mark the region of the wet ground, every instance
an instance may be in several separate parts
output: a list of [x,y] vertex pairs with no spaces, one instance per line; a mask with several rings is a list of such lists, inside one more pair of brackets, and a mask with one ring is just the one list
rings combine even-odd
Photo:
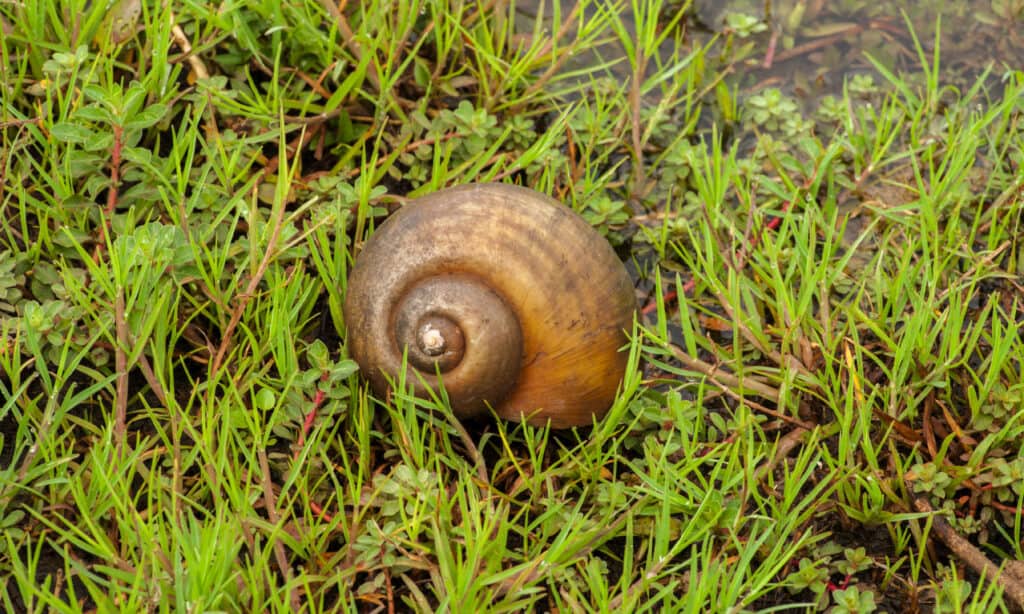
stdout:
[[[1024,67],[1024,0],[895,1],[857,0],[733,0],[728,2],[697,0],[691,4],[680,2],[676,10],[684,12],[679,27],[685,50],[702,47],[716,37],[729,40],[713,49],[720,61],[733,64],[730,77],[741,92],[748,94],[770,86],[799,96],[810,105],[825,95],[840,93],[844,86],[857,88],[856,76],[879,74],[871,59],[891,71],[917,71],[920,66],[918,47],[930,58],[937,43],[941,51],[941,74],[943,82],[961,86],[971,82],[988,69],[996,81],[1005,71]],[[578,54],[566,66],[567,71],[614,62],[607,69],[613,77],[626,78],[630,71],[621,45],[611,42],[593,49],[592,55]],[[520,4],[522,25],[531,24],[540,9],[550,19],[552,3],[531,1]],[[670,37],[660,48],[664,61],[679,53]],[[574,3],[563,1],[559,10],[568,15]],[[675,16],[662,14],[661,21],[669,21]],[[941,33],[936,40],[936,25]]]

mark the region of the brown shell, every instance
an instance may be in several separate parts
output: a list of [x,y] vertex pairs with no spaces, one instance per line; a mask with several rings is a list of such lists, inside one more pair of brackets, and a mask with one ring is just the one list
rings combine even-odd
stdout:
[[[409,347],[409,381],[425,392],[413,373],[415,344],[396,338],[396,324],[408,320],[408,311],[421,303],[435,305],[427,309],[460,322],[465,354],[459,363],[442,373],[442,381],[454,412],[462,417],[485,411],[488,404],[503,418],[562,428],[590,423],[610,408],[627,366],[627,353],[619,350],[627,343],[636,304],[632,285],[624,267],[607,242],[576,213],[547,196],[525,188],[503,184],[473,184],[443,190],[411,201],[382,224],[366,243],[350,274],[344,308],[350,352],[379,396],[388,391],[387,375],[395,377],[401,369],[403,350]],[[466,293],[481,297],[486,307],[471,315],[476,298],[461,299],[460,283],[481,287]],[[436,387],[436,370],[417,368],[430,387]]]

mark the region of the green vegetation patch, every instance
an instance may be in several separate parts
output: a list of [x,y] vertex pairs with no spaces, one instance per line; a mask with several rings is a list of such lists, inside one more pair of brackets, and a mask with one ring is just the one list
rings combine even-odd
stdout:
[[[6,611],[614,611],[729,612],[770,610],[1001,612],[1024,607],[1024,340],[1024,74],[1020,70],[1024,9],[1020,2],[946,3],[940,20],[928,2],[902,17],[863,2],[740,3],[723,12],[660,0],[529,3],[268,1],[172,2],[42,0],[0,5],[0,606]],[[611,412],[591,427],[559,432],[493,420],[457,421],[441,398],[416,399],[403,375],[387,398],[373,398],[347,353],[342,305],[355,252],[405,198],[472,181],[505,181],[549,193],[579,212],[616,247],[634,275],[640,306],[628,349],[631,367]],[[962,55],[969,39],[992,53]]]

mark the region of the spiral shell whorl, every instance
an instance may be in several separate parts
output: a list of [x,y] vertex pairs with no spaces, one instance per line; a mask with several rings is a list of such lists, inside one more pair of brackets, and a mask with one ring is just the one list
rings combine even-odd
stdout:
[[[476,413],[486,400],[504,398],[515,383],[522,351],[521,333],[517,317],[504,301],[481,280],[462,274],[438,274],[419,279],[404,292],[393,312],[394,322],[385,333],[392,337],[388,361],[395,374],[402,363],[401,349],[407,349],[409,364],[418,370],[431,387],[437,387],[437,372],[441,373],[454,410],[461,415]],[[416,380],[417,389],[422,391],[422,385]]]
[[[525,188],[496,184],[481,184],[448,189],[414,200],[384,223],[364,247],[351,274],[345,308],[351,353],[380,395],[388,389],[385,375],[396,376],[401,369],[403,349],[431,387],[436,387],[435,369],[440,371],[454,411],[463,416],[483,411],[487,402],[503,417],[541,424],[550,419],[555,428],[586,423],[608,409],[625,368],[626,355],[616,351],[627,341],[623,330],[631,325],[635,301],[628,276],[609,245],[578,216],[555,201]],[[462,334],[462,357],[448,356],[449,345],[458,345],[458,335]],[[460,330],[457,335],[441,330],[451,326]]]

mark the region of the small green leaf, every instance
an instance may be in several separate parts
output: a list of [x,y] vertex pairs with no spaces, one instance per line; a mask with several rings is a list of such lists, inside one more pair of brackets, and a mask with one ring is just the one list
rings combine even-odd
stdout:
[[318,339],[309,345],[307,352],[307,357],[312,367],[321,371],[326,370],[330,362],[329,352],[326,346],[321,340]]
[[161,121],[168,111],[167,105],[158,103],[149,106],[134,116],[123,125],[126,130],[141,130],[152,126]]
[[273,391],[267,388],[261,388],[256,394],[254,400],[254,404],[257,409],[264,410],[271,410],[275,405],[276,401],[276,397]]
[[307,369],[300,373],[297,379],[298,386],[302,388],[311,388],[316,385],[320,378],[320,369]]
[[137,82],[132,82],[125,94],[123,104],[123,110],[126,115],[134,115],[142,108],[145,102],[147,94],[146,90]]
[[85,145],[85,149],[89,151],[103,151],[108,150],[112,147],[113,141],[113,135],[107,131],[102,133],[92,133]]
[[106,103],[110,104],[111,93],[105,89],[98,85],[90,84],[84,87],[82,91],[87,99],[95,102]]
[[152,161],[153,155],[151,150],[138,147],[125,147],[122,152],[123,159],[127,161],[142,165],[149,165]]
[[330,372],[330,381],[337,381],[346,379],[359,370],[358,363],[352,360],[342,360],[334,365]]
[[95,132],[83,126],[67,122],[61,122],[54,125],[50,131],[51,135],[57,140],[78,144],[82,144],[96,136]]
[[77,119],[103,123],[113,123],[114,118],[108,109],[95,104],[90,104],[81,108],[74,112],[73,116]]
[[0,518],[0,528],[8,529],[16,525],[21,522],[24,516],[24,512],[21,510],[15,510],[10,513]]

